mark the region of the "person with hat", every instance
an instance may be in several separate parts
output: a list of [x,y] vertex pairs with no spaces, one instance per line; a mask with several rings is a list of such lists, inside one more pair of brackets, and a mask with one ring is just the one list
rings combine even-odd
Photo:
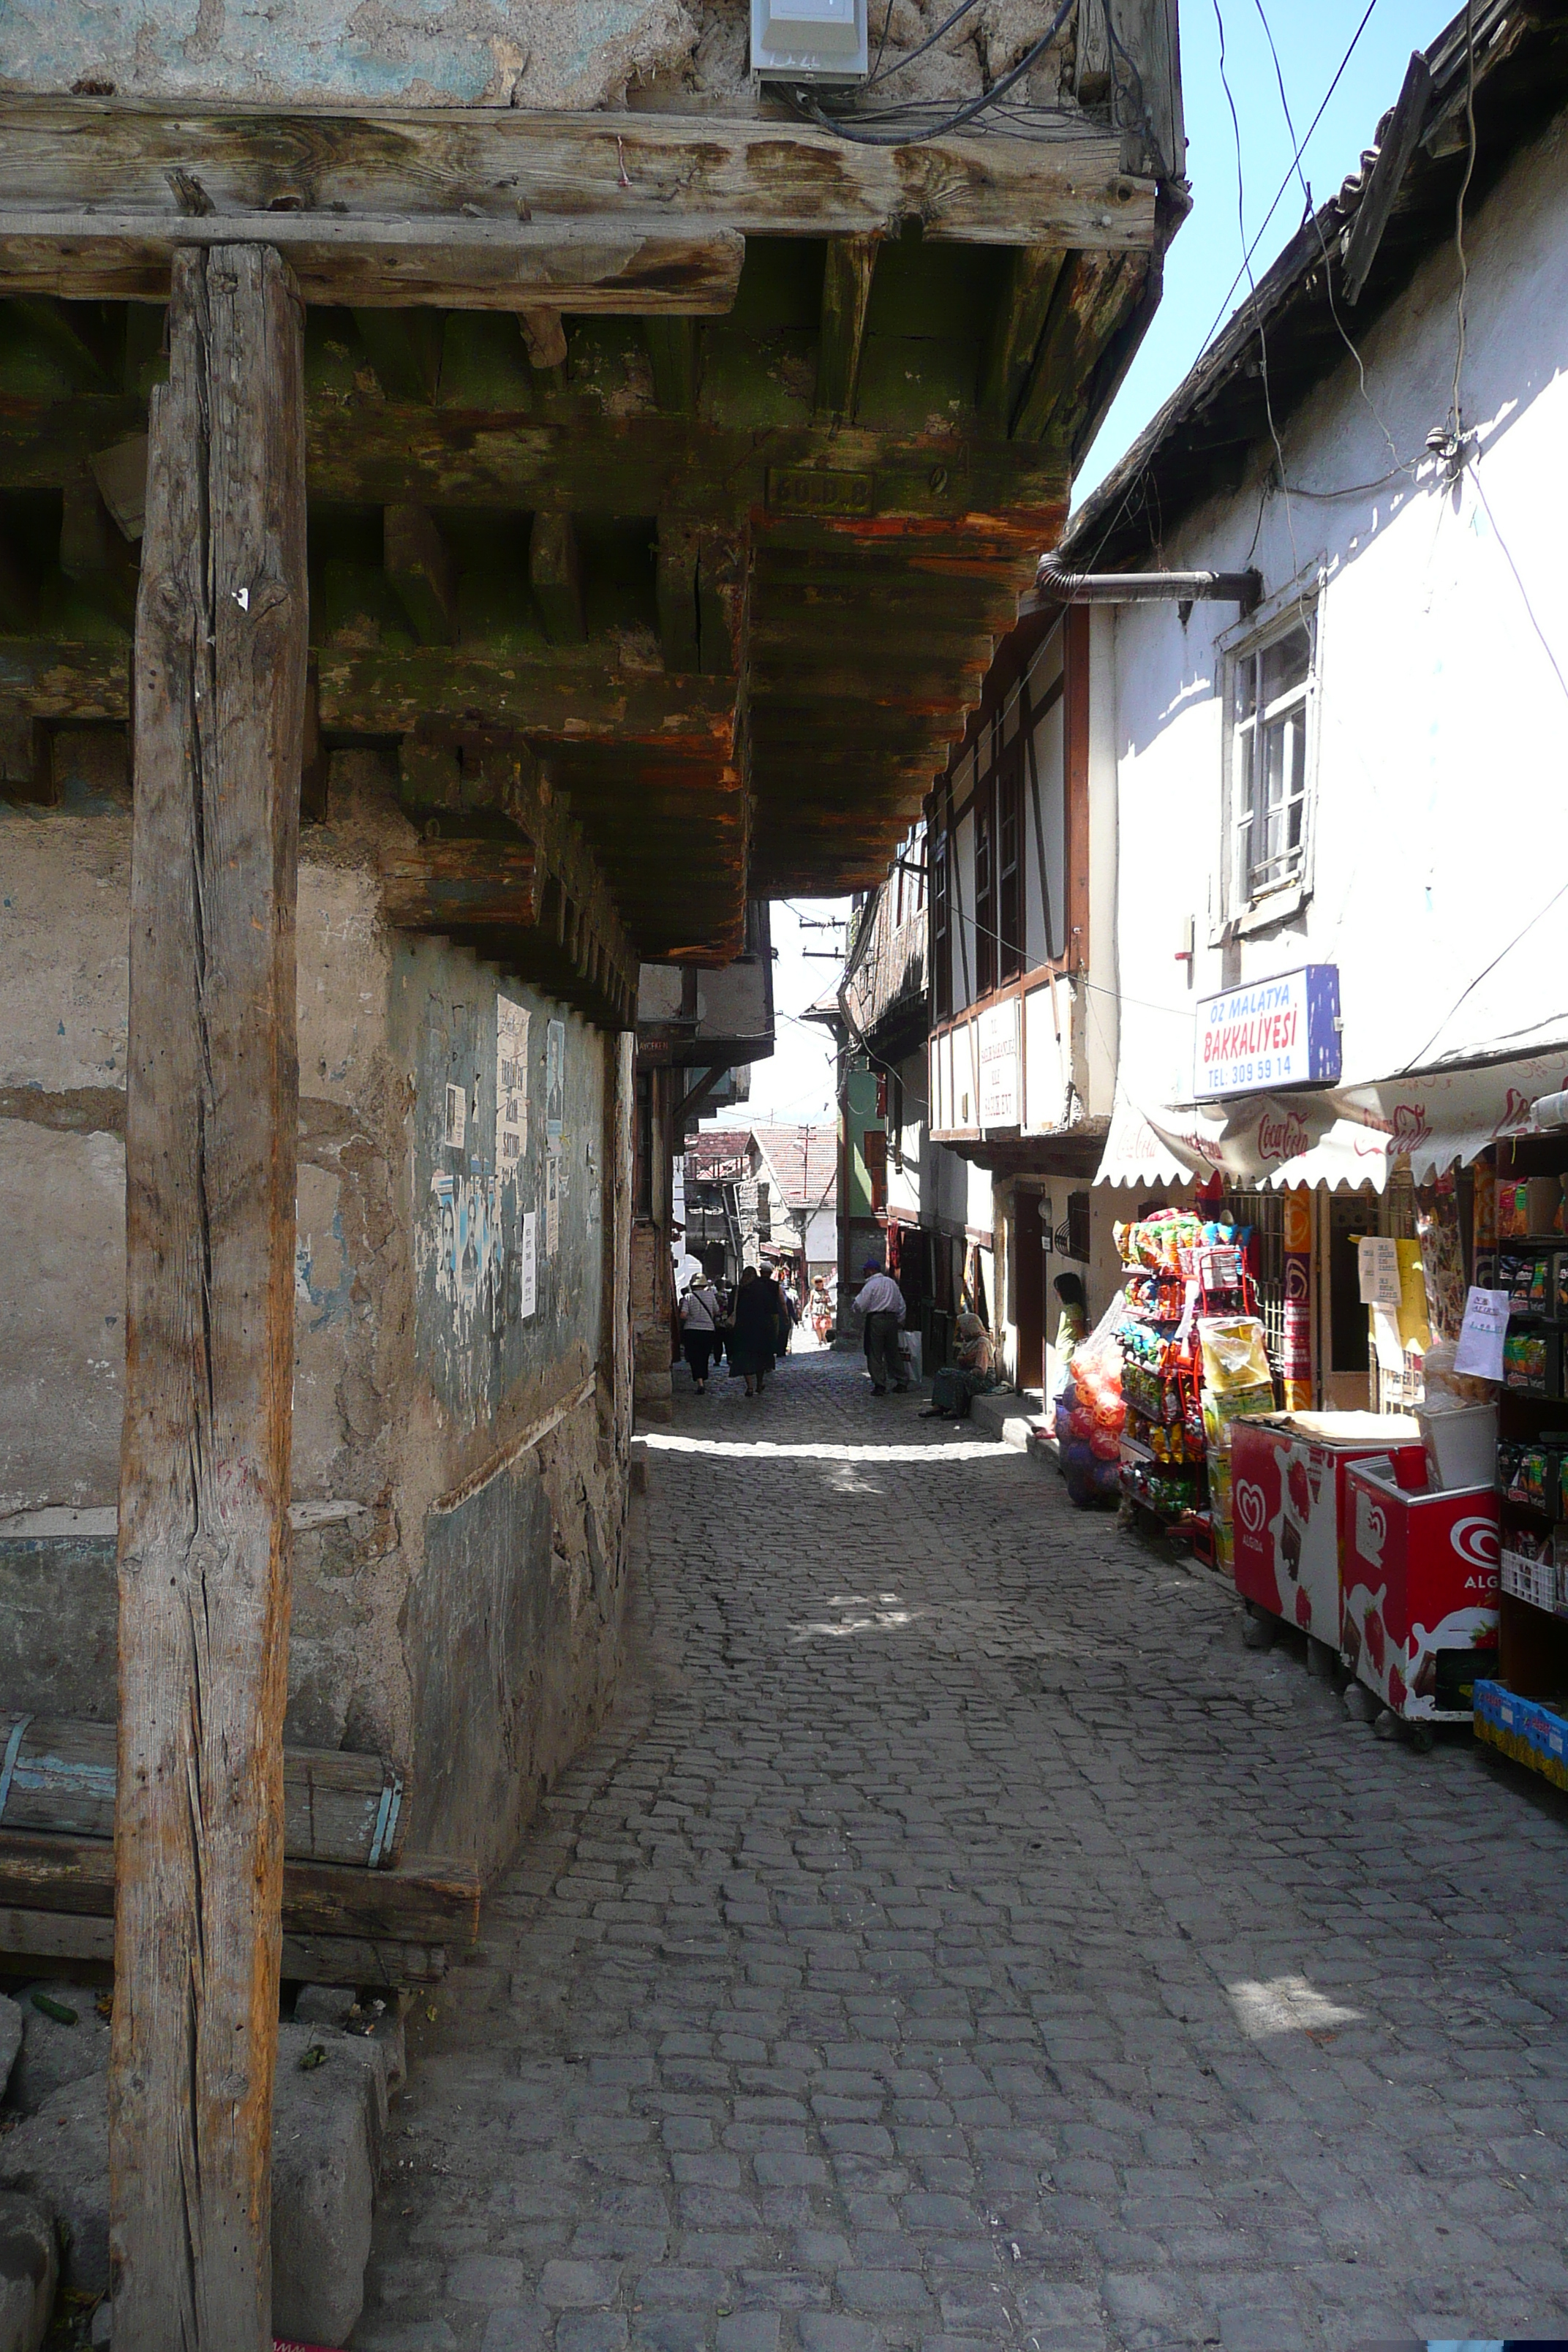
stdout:
[[873,1392],[885,1395],[890,1380],[895,1389],[905,1392],[910,1384],[905,1376],[900,1333],[907,1313],[905,1300],[897,1282],[884,1271],[879,1261],[872,1256],[863,1265],[864,1286],[853,1302],[854,1311],[864,1317],[864,1345]]

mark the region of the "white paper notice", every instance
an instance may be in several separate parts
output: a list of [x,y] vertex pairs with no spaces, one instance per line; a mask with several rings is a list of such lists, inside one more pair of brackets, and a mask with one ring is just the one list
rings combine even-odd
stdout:
[[466,1094],[462,1087],[447,1083],[445,1089],[445,1099],[443,1141],[446,1148],[460,1150],[464,1146],[466,1127]]
[[1365,1305],[1397,1308],[1401,1301],[1401,1277],[1396,1242],[1392,1237],[1361,1236],[1359,1244],[1359,1276],[1361,1302]]
[[1500,1381],[1503,1377],[1503,1349],[1509,1325],[1509,1292],[1472,1287],[1468,1291],[1461,1332],[1453,1366],[1458,1373]]
[[544,1255],[547,1259],[553,1258],[559,1248],[560,1226],[559,1195],[560,1192],[561,1152],[558,1147],[549,1146],[546,1154],[545,1177],[545,1213]]
[[1392,1375],[1403,1375],[1406,1368],[1396,1312],[1378,1302],[1373,1306],[1371,1318],[1375,1354],[1380,1369]]
[[521,1222],[521,1319],[530,1319],[536,1311],[537,1283],[536,1242],[537,1214],[531,1212],[523,1213]]
[[528,1050],[530,1014],[527,1009],[498,994],[496,1005],[496,1105],[495,1173],[502,1180],[515,1175],[528,1148]]

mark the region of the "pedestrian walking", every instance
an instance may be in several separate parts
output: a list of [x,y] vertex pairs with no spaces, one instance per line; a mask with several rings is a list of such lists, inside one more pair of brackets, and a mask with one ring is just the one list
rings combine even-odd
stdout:
[[906,1311],[904,1297],[896,1281],[884,1271],[879,1262],[872,1257],[865,1262],[862,1272],[867,1278],[853,1304],[855,1313],[864,1316],[864,1345],[873,1393],[886,1394],[889,1382],[901,1392],[910,1385],[905,1376],[900,1335]]
[[689,1286],[680,1303],[682,1347],[698,1394],[704,1394],[711,1361],[718,1343],[719,1297],[706,1272],[700,1270]]
[[732,1335],[729,1343],[730,1370],[742,1374],[747,1396],[763,1393],[766,1374],[774,1368],[780,1342],[783,1308],[776,1284],[748,1266],[742,1273],[734,1301]]
[[826,1276],[819,1275],[813,1278],[809,1302],[809,1311],[812,1328],[819,1344],[826,1346],[831,1334],[833,1324],[833,1306],[826,1288]]

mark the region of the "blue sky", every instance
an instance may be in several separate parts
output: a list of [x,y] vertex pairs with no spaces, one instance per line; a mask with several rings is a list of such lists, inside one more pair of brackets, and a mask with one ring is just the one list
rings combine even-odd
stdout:
[[[1258,0],[1181,1],[1182,63],[1194,207],[1167,256],[1163,302],[1075,486],[1075,502],[1084,497],[1113,465],[1189,370],[1215,330],[1247,294],[1246,278],[1233,289],[1245,245],[1257,236],[1284,180],[1297,140],[1289,137]],[[1315,203],[1322,201],[1356,165],[1383,113],[1394,103],[1412,48],[1427,47],[1455,12],[1442,0],[1374,0],[1372,14],[1300,161]],[[828,935],[801,929],[792,907],[776,903],[773,911],[778,1044],[773,1060],[755,1066],[751,1116],[801,1120],[831,1117],[832,1064],[822,1033],[797,1018],[829,977],[833,967],[802,951],[825,946]],[[1297,139],[1311,122],[1364,15],[1367,0],[1260,0],[1275,41]],[[1293,173],[1252,258],[1259,274],[1293,234],[1306,206],[1302,186]],[[1240,125],[1245,240],[1239,223],[1237,139],[1218,67],[1223,14],[1226,74]],[[844,912],[848,903],[800,902],[811,916]]]
[[[1297,139],[1307,131],[1366,10],[1366,0],[1180,0],[1182,68],[1194,208],[1167,254],[1162,304],[1075,486],[1075,504],[1093,488],[1185,375],[1215,330],[1247,294],[1246,278],[1231,291],[1246,245],[1256,236],[1284,179],[1296,142],[1289,137],[1261,16],[1272,30]],[[1412,49],[1428,46],[1456,12],[1447,0],[1375,0],[1369,18],[1300,163],[1315,204],[1322,201],[1357,164],[1382,115],[1395,100]],[[1253,257],[1253,271],[1259,274],[1294,232],[1306,206],[1300,181],[1293,173]],[[1246,239],[1238,223],[1237,138],[1220,75],[1220,20],[1223,16],[1226,78],[1240,123]]]

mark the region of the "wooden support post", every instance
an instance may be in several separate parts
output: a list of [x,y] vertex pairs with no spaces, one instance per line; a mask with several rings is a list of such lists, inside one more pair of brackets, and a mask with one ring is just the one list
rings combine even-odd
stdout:
[[582,643],[585,636],[577,538],[570,513],[541,510],[533,519],[530,547],[530,581],[551,644]]
[[815,408],[817,415],[853,418],[868,302],[879,239],[875,234],[829,237],[826,245]]
[[656,401],[660,411],[685,415],[696,415],[700,350],[698,320],[686,316],[648,314],[642,322],[652,369]]
[[120,1504],[120,1660],[114,2003],[110,2093],[110,2222],[116,2352],[270,2352],[270,2122],[280,1956],[297,1117],[295,916],[307,625],[302,313],[291,279],[275,249],[253,246],[181,250],[174,259],[169,384],[154,393],[137,641],[127,1118],[127,1353]]
[[384,530],[384,567],[405,611],[421,643],[448,645],[455,642],[457,631],[456,577],[451,557],[437,521],[426,507],[400,501],[385,508]]
[[679,674],[697,671],[700,659],[698,587],[698,534],[691,529],[661,517],[658,523],[656,564],[656,596],[661,649],[667,668]]

